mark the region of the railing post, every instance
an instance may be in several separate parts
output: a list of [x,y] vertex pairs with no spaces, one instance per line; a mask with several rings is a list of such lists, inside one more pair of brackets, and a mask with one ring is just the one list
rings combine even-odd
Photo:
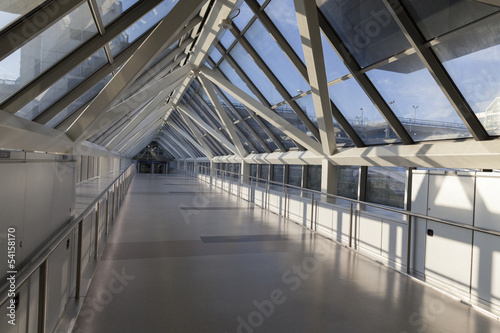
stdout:
[[411,237],[412,221],[412,217],[410,214],[408,217],[407,236],[407,249],[406,268],[406,272],[409,276],[411,273]]
[[240,174],[239,176],[238,174],[238,199],[241,199],[241,193],[242,181],[242,177],[244,177]]
[[287,210],[287,199],[288,187],[285,183],[284,199],[285,200],[284,203],[284,216],[286,219],[288,215]]
[[351,200],[350,205],[350,216],[349,233],[349,247],[352,248],[352,242],[353,234],[352,236],[353,230],[353,203]]
[[39,284],[38,307],[38,333],[45,333],[46,329],[47,305],[47,292],[48,286],[47,288],[48,276],[48,259],[46,259],[41,265],[39,269]]
[[113,187],[113,192],[112,209],[112,215],[111,213],[112,221],[116,220],[115,219],[115,210],[116,210],[115,206],[116,194],[115,196],[116,190],[116,185],[114,182]]
[[82,257],[83,235],[83,223],[84,219],[82,218],[79,223],[78,232],[77,249],[76,278],[76,284],[75,298],[78,299],[80,298],[81,280],[82,266],[81,268],[82,261]]
[[109,191],[107,191],[106,194],[106,215],[105,224],[106,222],[105,228],[105,232],[107,236],[109,232],[109,198],[110,198]]
[[98,257],[99,236],[99,228],[100,202],[97,203],[96,212],[95,229],[95,233],[94,252],[94,258],[97,259]]
[[232,194],[232,174],[228,172],[229,180],[229,194]]
[[254,199],[253,184],[253,178],[251,178],[250,187],[250,192],[249,199],[250,197],[250,202],[254,203]]
[[264,209],[266,209],[267,211],[268,207],[268,200],[269,186],[269,182],[270,181],[266,180],[266,187],[264,199],[264,205],[263,203]]
[[313,225],[314,209],[314,192],[312,192],[311,195],[312,198],[311,203],[311,230],[315,230],[313,229]]

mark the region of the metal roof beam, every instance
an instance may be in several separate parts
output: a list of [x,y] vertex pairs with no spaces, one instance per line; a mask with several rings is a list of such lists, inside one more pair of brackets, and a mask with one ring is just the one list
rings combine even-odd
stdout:
[[401,29],[421,60],[462,120],[472,135],[477,140],[487,140],[491,138],[488,133],[477,117],[467,101],[453,81],[432,49],[426,46],[426,41],[420,33],[416,25],[401,4],[396,0],[382,0],[394,19]]
[[239,152],[239,155],[244,156],[248,155],[242,143],[235,130],[235,128],[232,122],[217,96],[212,86],[211,82],[206,79],[201,75],[199,78],[203,88],[215,109],[222,123],[229,135],[229,136]]
[[310,2],[303,0],[294,0],[295,8],[298,22],[298,26],[301,34],[302,44],[306,61],[310,86],[317,118],[319,131],[324,155],[332,155],[336,149],[336,143],[329,91],[321,38],[321,32],[319,26],[318,15],[316,6],[309,6]]
[[141,46],[127,62],[116,75],[93,101],[85,111],[74,123],[67,132],[68,137],[75,141],[80,141],[86,134],[87,129],[89,128],[103,111],[113,104],[119,94],[132,85],[142,72],[162,51],[166,45],[169,45],[179,38],[179,34],[187,23],[195,16],[206,0],[192,0],[188,2],[178,2],[175,6],[157,26]]
[[180,104],[181,105],[177,105],[177,109],[182,112],[193,120],[196,124],[204,129],[208,133],[224,146],[235,154],[239,156],[239,152],[237,148],[230,142],[220,133],[207,124],[195,113],[190,112],[184,105]]
[[317,9],[320,26],[332,46],[358,83],[384,118],[403,144],[414,144],[413,140],[399,120],[381,95],[369,79],[366,74],[362,73],[361,68],[339,37],[319,10]]
[[288,122],[272,110],[262,105],[233,84],[214,71],[205,66],[200,69],[199,75],[204,76],[237,99],[243,104],[255,112],[260,116],[296,141],[307,149],[317,154],[322,155],[322,150],[321,145],[317,142]]
[[70,72],[75,66],[75,64],[80,64],[98,51],[107,43],[111,41],[161,2],[161,0],[152,0],[148,1],[141,1],[135,6],[116,21],[108,26],[104,35],[96,35],[79,48],[64,58],[32,82],[24,87],[0,106],[0,109],[10,113],[15,113],[59,80],[63,76]]
[[283,85],[267,65],[250,43],[246,39],[244,36],[240,36],[239,32],[236,27],[232,27],[234,28],[230,30],[241,45],[254,61],[261,70],[267,77],[282,97],[292,109],[299,118],[316,139],[319,141],[321,140],[318,129],[316,127],[305,113],[299,106],[296,102],[292,100],[292,96],[291,96]]
[[[224,58],[225,58],[232,67],[249,88],[252,92],[264,106],[270,107],[271,105],[254,84],[233,58],[230,54],[226,54]],[[282,152],[287,150],[274,134],[263,121],[250,110],[249,114],[258,124],[275,144]],[[218,72],[225,77],[224,73],[217,69]],[[211,63],[211,67],[215,68],[215,64]],[[220,49],[220,46],[217,48]]]

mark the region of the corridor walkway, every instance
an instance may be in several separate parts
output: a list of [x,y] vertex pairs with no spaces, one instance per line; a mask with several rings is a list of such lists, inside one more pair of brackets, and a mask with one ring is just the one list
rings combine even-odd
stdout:
[[137,174],[133,181],[122,207],[73,332],[170,332],[174,333],[191,332],[245,333],[260,332],[280,333],[339,332],[500,332],[500,322],[377,263],[250,204],[194,179],[181,176]]

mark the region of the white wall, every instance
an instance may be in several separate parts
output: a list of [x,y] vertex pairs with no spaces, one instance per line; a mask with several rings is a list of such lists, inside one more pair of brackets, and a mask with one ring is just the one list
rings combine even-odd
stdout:
[[[19,264],[36,253],[55,232],[71,219],[75,203],[75,163],[71,156],[67,156],[18,152],[12,152],[10,158],[0,160],[0,247],[6,255],[7,228],[16,228],[15,234],[17,245],[15,261]],[[71,247],[67,250],[65,241],[54,253],[49,262],[49,298],[48,327],[54,327],[66,303],[70,287],[61,282],[64,276],[69,274],[69,264],[72,253]],[[27,312],[36,313],[38,288],[35,277],[29,282],[19,289],[20,295],[20,303],[17,315],[17,323],[15,327],[8,325],[6,320],[0,320],[0,332],[35,332],[36,316],[31,316],[30,323],[26,322]],[[7,271],[7,260],[0,260],[0,271],[2,285]],[[7,318],[5,305],[0,312],[2,318]]]
[[[471,294],[473,303],[485,305],[494,311],[500,311],[500,237],[480,232],[442,224],[427,220],[417,220],[413,232],[413,267],[417,275],[429,282],[435,284],[459,295],[467,297]],[[469,172],[447,173],[440,171],[415,171],[412,198],[414,211],[425,215],[491,230],[500,231],[500,175],[492,173],[477,173]],[[429,230],[433,230],[433,237],[428,234]]]

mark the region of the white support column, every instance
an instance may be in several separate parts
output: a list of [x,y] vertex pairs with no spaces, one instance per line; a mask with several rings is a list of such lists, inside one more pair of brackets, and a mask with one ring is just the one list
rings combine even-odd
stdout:
[[[323,159],[322,163],[321,186],[321,192],[335,195],[337,194],[338,176],[338,166],[334,165],[327,159]],[[322,201],[334,201],[332,200],[327,200],[327,196],[322,196]]]
[[254,99],[216,72],[203,65],[200,71],[200,75],[205,77],[240,101],[244,105],[252,110],[281,131],[287,134],[295,141],[310,151],[318,155],[322,155],[322,148],[320,144],[298,129],[269,108],[266,107]]
[[321,141],[324,155],[332,155],[336,149],[336,144],[334,128],[327,78],[323,53],[317,6],[314,2],[303,0],[294,0],[299,29],[301,34],[304,53],[310,85],[312,92],[313,101],[316,112]]
[[251,173],[251,164],[248,163],[244,161],[242,162],[241,163],[241,168],[240,166],[241,172],[241,173],[243,176],[243,182],[248,184],[249,180],[248,176],[249,177]]

